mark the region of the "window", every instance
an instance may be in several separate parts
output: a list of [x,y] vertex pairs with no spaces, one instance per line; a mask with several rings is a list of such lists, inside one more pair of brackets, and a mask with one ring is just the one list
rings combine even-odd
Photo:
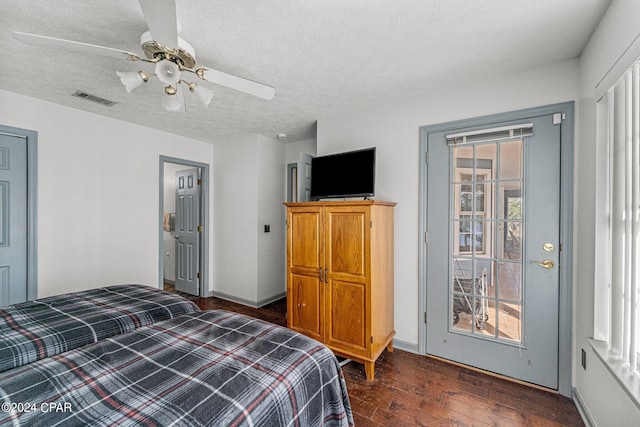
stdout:
[[597,228],[596,233],[596,277],[594,302],[594,348],[603,361],[607,365],[633,398],[638,399],[640,392],[638,385],[640,328],[638,303],[640,290],[640,272],[639,268],[640,242],[639,238],[640,198],[640,63],[636,63],[597,103],[597,127],[598,163],[596,179]]
[[[478,253],[485,253],[485,244],[484,239],[486,224],[483,220],[486,218],[485,199],[485,183],[475,184],[472,182],[483,182],[487,179],[487,175],[476,175],[474,181],[473,174],[467,174],[460,174],[460,202],[455,205],[459,208],[459,218],[461,219],[459,227],[459,253],[472,253],[472,246],[475,246],[474,250]],[[473,221],[474,217],[479,221]]]

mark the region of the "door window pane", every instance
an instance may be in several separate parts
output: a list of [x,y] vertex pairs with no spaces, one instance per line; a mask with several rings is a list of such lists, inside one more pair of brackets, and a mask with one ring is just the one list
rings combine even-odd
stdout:
[[496,169],[495,165],[497,156],[498,143],[486,143],[484,144],[479,144],[475,145],[475,152],[474,165],[478,174],[482,174],[484,180],[493,181],[496,179]]
[[498,275],[498,296],[500,300],[516,302],[522,302],[522,264],[518,262],[499,262],[497,267]]
[[462,159],[459,161],[469,162],[467,167],[473,168],[473,164],[474,150],[472,145],[465,145],[461,146],[455,146],[453,149],[455,154],[454,155],[456,159]]
[[458,221],[454,221],[457,225],[456,232],[457,238],[455,239],[456,253],[459,254],[465,254],[475,252],[480,253],[484,253],[485,249],[485,238],[487,223],[481,221],[482,217],[478,220],[472,220],[471,215],[462,215],[462,218]]
[[498,221],[498,235],[496,252],[498,260],[510,260],[521,261],[523,257],[522,251],[523,229],[523,223],[520,221]]
[[499,338],[503,340],[512,341],[519,344],[522,340],[522,326],[521,321],[522,305],[515,303],[500,303],[499,306],[498,316],[499,320]]
[[522,258],[524,219],[523,140],[470,144],[451,147],[451,175],[450,194],[452,211],[450,221],[450,273],[449,290],[451,311],[450,330],[482,338],[509,342],[517,344],[522,343],[523,327],[520,314],[524,289]]
[[500,143],[500,180],[514,179],[519,180],[523,178],[522,156],[523,146],[523,140],[517,140],[513,141],[509,141]]
[[522,219],[523,213],[523,206],[522,195],[523,193],[521,181],[508,181],[504,182],[500,182],[499,185],[497,203],[497,219]]

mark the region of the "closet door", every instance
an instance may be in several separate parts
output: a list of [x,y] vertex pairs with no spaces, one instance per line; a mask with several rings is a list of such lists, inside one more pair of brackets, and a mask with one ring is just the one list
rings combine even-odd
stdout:
[[199,176],[201,171],[197,168],[193,168],[176,172],[176,219],[175,246],[176,261],[175,270],[175,290],[196,296],[200,295],[200,242],[201,229],[200,218],[201,186]]
[[0,133],[0,307],[27,301],[29,296],[27,275],[28,267],[28,221],[27,208],[28,204],[27,185],[27,143],[26,138]]

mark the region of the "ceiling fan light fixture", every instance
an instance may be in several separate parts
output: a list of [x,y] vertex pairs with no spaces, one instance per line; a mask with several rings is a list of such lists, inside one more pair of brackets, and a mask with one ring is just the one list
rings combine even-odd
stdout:
[[116,71],[116,73],[120,78],[121,82],[129,93],[133,90],[140,86],[144,83],[148,81],[149,77],[147,74],[142,71],[134,72],[124,72]]
[[214,92],[210,89],[180,79],[183,72],[193,73],[200,79],[270,101],[275,95],[275,88],[255,81],[202,66],[196,67],[195,51],[189,43],[177,36],[180,29],[180,24],[176,20],[175,0],[139,0],[149,30],[143,33],[140,39],[143,56],[124,50],[76,41],[16,31],[12,32],[14,37],[21,42],[47,48],[59,48],[81,53],[100,55],[107,57],[154,64],[156,73],[134,72],[115,72],[129,93],[148,81],[150,77],[157,77],[163,84],[164,92],[162,104],[170,111],[185,111],[184,101],[181,83],[186,84],[189,88],[204,105],[210,105]]
[[190,83],[189,86],[190,91],[206,106],[209,105],[214,94],[213,91],[205,87],[197,85],[194,83]]
[[181,72],[179,66],[175,63],[166,59],[164,59],[156,63],[155,69],[155,73],[158,77],[160,81],[166,84],[171,85],[175,84],[179,81],[181,76]]

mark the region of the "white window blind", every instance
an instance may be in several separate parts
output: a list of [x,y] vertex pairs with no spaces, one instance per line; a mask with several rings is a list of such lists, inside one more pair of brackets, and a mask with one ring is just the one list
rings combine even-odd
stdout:
[[457,145],[473,143],[486,142],[508,139],[520,138],[533,135],[532,134],[533,123],[526,123],[515,125],[498,127],[489,129],[483,129],[453,134],[446,135],[446,138],[448,145]]
[[612,360],[618,360],[638,378],[638,344],[640,337],[639,307],[640,279],[639,265],[640,259],[639,223],[640,217],[640,66],[637,62],[603,97],[598,103],[598,144],[606,144],[608,162],[605,173],[598,176],[597,180],[607,180],[606,187],[600,182],[595,185],[602,189],[597,200],[599,204],[606,203],[606,207],[599,208],[606,220],[596,237],[596,250],[597,258],[596,273],[594,338],[607,342],[607,350]]

